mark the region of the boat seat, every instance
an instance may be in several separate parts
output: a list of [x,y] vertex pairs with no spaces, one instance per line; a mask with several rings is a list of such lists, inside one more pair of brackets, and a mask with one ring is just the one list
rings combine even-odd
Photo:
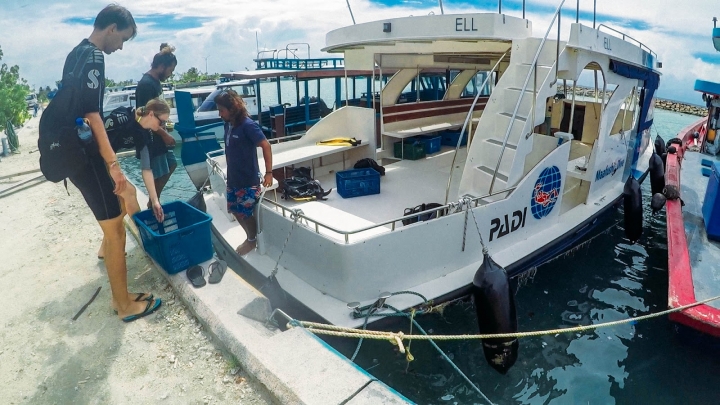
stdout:
[[[314,201],[296,205],[294,207],[303,211],[304,215],[314,220],[341,231],[351,231],[365,227],[374,225],[374,222],[364,219],[347,212],[318,201]],[[349,234],[349,240],[351,243],[390,231],[388,227],[377,227],[355,234]],[[303,222],[303,224],[314,230],[316,229],[319,233],[343,243],[345,243],[345,235],[331,230],[321,226],[316,227],[313,221]]]

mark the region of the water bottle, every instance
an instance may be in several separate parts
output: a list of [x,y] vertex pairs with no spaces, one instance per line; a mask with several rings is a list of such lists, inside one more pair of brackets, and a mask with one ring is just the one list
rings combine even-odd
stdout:
[[83,118],[76,118],[76,127],[78,136],[83,143],[87,145],[91,143],[93,139],[92,133],[91,129],[87,123]]

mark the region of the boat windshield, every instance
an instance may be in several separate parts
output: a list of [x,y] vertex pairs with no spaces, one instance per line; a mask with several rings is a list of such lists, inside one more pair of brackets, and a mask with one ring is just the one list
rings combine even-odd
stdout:
[[209,95],[200,106],[197,111],[199,112],[212,111],[216,111],[217,107],[214,101],[215,97],[223,91],[230,89],[235,90],[240,96],[244,98],[248,98],[255,97],[255,89],[253,84],[242,84],[238,85],[221,86]]

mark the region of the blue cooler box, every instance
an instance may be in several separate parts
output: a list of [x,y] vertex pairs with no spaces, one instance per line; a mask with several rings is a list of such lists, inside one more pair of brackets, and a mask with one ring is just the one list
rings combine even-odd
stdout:
[[712,173],[709,177],[708,184],[702,208],[702,212],[707,234],[709,239],[720,240],[720,204],[718,192],[720,188],[720,162],[715,162],[712,166]]
[[336,178],[337,192],[344,198],[349,198],[380,193],[380,176],[378,172],[371,168],[364,168],[362,169],[354,169],[336,172]]
[[203,212],[182,201],[176,201],[163,205],[165,216],[164,223],[158,223],[151,209],[134,214],[133,218],[139,230],[145,251],[169,274],[174,274],[210,259],[213,255],[213,248],[211,238],[211,217]]

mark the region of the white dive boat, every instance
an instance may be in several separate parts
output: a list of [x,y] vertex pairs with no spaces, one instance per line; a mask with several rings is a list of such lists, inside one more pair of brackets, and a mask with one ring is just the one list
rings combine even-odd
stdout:
[[[620,199],[628,176],[644,178],[652,152],[649,131],[658,79],[656,55],[644,45],[603,25],[594,28],[572,22],[568,39],[532,37],[532,23],[526,19],[492,12],[395,18],[344,27],[327,33],[325,51],[344,54],[345,70],[372,70],[377,78],[389,71],[395,72],[380,90],[373,108],[343,106],[323,118],[300,138],[273,145],[273,164],[278,181],[283,168],[307,166],[325,190],[336,187],[336,172],[351,168],[358,159],[373,158],[382,163],[387,173],[380,180],[380,194],[344,199],[334,191],[323,201],[298,202],[278,199],[277,184],[267,191],[257,211],[258,249],[240,258],[233,250],[246,239],[242,229],[225,210],[225,155],[210,153],[211,190],[205,193],[207,212],[212,215],[216,249],[242,276],[267,278],[273,274],[288,296],[329,323],[345,326],[361,326],[364,320],[350,308],[375,304],[385,292],[415,292],[437,302],[465,294],[483,260],[480,235],[492,258],[514,276],[542,263],[587,233],[600,215]],[[457,145],[442,147],[438,153],[414,160],[402,159],[409,152],[394,153],[394,144],[411,136],[472,128],[467,146],[458,146],[463,138],[456,135]],[[442,99],[398,104],[402,91],[425,70],[446,70],[449,84]],[[425,302],[415,294],[397,294],[386,301],[401,311]],[[318,146],[316,142],[345,135],[363,141],[358,146]],[[404,210],[425,203],[439,204],[425,213],[434,219],[409,223],[419,212],[405,215]],[[586,77],[598,84],[591,97],[575,97],[576,82]],[[460,97],[469,86],[491,89],[488,96]],[[376,143],[376,125],[382,140]]]

